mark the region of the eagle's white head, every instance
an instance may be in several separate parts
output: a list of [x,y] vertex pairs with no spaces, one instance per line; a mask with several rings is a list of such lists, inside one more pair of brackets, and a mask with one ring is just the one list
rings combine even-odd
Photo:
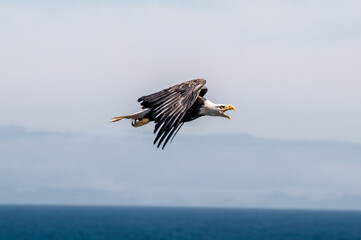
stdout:
[[231,119],[228,115],[225,114],[225,111],[230,110],[236,110],[234,106],[230,105],[220,104],[216,104],[210,101],[211,100],[207,100],[203,103],[205,104],[200,108],[200,114],[204,115],[213,116],[219,116]]

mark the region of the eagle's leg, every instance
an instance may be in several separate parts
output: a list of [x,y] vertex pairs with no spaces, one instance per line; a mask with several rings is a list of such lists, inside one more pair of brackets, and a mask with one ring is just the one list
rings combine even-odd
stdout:
[[142,118],[140,119],[136,119],[132,122],[132,126],[135,127],[139,127],[147,124],[147,122],[148,124],[150,120],[147,118]]

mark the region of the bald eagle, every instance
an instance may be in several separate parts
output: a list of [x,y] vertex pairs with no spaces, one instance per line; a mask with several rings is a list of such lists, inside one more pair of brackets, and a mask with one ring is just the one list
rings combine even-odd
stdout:
[[133,119],[132,124],[133,127],[139,127],[145,125],[151,121],[155,122],[154,134],[157,134],[154,142],[158,148],[163,144],[162,148],[163,150],[169,140],[174,138],[184,123],[194,120],[202,116],[221,116],[229,119],[231,118],[224,113],[228,110],[235,110],[235,107],[231,105],[219,104],[213,103],[205,98],[204,97],[208,90],[206,86],[206,80],[202,79],[196,79],[181,83],[171,87],[149,95],[139,98],[138,101],[142,107],[142,110],[133,114],[113,118],[108,122],[115,122],[125,118],[126,119]]

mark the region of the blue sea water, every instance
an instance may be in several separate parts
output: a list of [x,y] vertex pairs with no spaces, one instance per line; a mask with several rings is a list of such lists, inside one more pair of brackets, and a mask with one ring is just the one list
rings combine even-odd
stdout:
[[278,210],[240,209],[194,208],[129,207],[90,207],[68,206],[14,206],[2,205],[0,209],[0,240],[11,240],[66,240],[106,240],[126,239],[133,240],[162,240],[171,239],[200,240],[204,239],[215,240],[220,239],[224,240],[231,239],[265,239],[270,240],[295,239],[320,240],[361,239],[361,212],[343,211]]

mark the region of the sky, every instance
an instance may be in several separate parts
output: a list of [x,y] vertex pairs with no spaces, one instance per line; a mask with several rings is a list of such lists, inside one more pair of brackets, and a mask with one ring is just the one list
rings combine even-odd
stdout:
[[[256,1],[84,1],[39,1],[0,1],[0,110],[2,114],[0,120],[0,203],[108,204],[179,205],[257,207],[287,207],[361,209],[360,149],[361,139],[361,27],[361,1],[296,1],[292,0]],[[206,97],[213,102],[234,105],[238,111],[229,113],[232,119],[204,117],[184,125],[172,144],[163,151],[158,151],[152,144],[152,124],[135,129],[125,120],[111,124],[107,122],[111,117],[137,112],[141,108],[136,100],[140,97],[194,78],[206,78],[208,90]],[[194,147],[201,143],[202,151]]]
[[[122,134],[134,131],[128,122],[123,122],[111,127],[106,123],[111,117],[139,111],[137,98],[190,79],[207,78],[209,91],[206,96],[214,102],[234,105],[238,109],[230,123],[224,119],[202,119],[183,130],[182,134],[233,133],[249,133],[257,136],[287,139],[335,139],[361,143],[361,93],[361,30],[360,1],[144,1],[82,1],[78,0],[59,3],[43,1],[0,1],[1,32],[0,45],[1,82],[0,109],[3,113],[0,124],[24,126],[36,130],[73,131],[95,134]],[[151,125],[138,131],[151,131]]]

